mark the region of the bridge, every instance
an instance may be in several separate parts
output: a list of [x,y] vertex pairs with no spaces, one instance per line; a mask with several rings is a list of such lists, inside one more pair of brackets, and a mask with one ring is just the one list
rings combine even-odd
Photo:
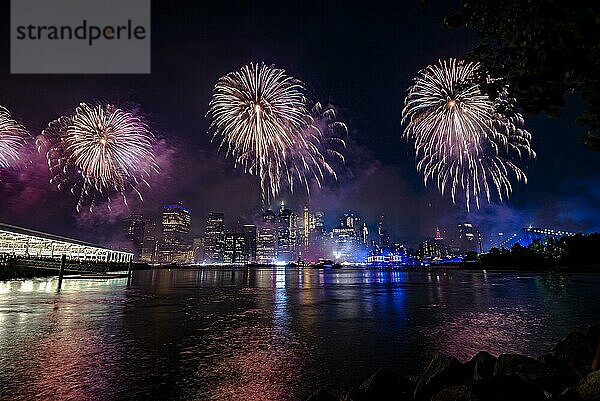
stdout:
[[558,230],[547,228],[526,227],[522,229],[519,233],[515,233],[500,243],[496,245],[496,247],[509,249],[516,244],[526,247],[535,241],[539,241],[546,243],[550,238],[555,239],[559,239],[566,236],[572,236],[576,235],[575,233],[562,230]]

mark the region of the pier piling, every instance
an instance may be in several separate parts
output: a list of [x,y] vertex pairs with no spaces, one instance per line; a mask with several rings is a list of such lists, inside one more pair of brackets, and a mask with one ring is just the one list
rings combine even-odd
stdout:
[[66,262],[66,256],[64,253],[61,258],[61,261],[59,273],[58,287],[57,290],[60,291],[62,284],[63,278]]
[[130,286],[131,282],[132,272],[132,261],[129,261],[128,264],[127,285],[128,286]]

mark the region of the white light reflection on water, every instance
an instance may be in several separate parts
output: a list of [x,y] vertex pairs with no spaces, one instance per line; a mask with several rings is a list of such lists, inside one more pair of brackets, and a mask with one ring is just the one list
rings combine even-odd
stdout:
[[599,276],[582,275],[440,272],[410,272],[398,270],[320,270],[287,268],[257,269],[223,267],[218,269],[136,271],[130,288],[124,279],[101,281],[65,280],[61,293],[56,293],[56,279],[0,282],[0,399],[116,400],[130,398],[204,400],[301,400],[322,383],[345,387],[359,382],[379,367],[390,367],[402,373],[413,373],[437,350],[465,359],[481,349],[537,355],[546,352],[552,343],[572,329],[600,321]]
[[275,307],[274,316],[274,325],[279,332],[283,334],[287,332],[287,325],[289,317],[288,314],[288,298],[286,290],[286,278],[287,270],[285,267],[277,266],[273,269],[274,281],[274,303]]

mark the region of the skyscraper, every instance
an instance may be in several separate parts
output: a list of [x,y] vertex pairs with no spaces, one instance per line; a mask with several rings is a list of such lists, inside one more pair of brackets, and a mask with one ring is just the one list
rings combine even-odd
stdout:
[[162,238],[158,247],[159,259],[161,263],[179,262],[180,263],[191,262],[192,256],[192,245],[190,236],[191,214],[191,210],[184,207],[181,203],[171,205],[165,205],[163,209],[162,220]]
[[379,252],[383,253],[388,249],[390,244],[390,240],[389,235],[384,225],[384,216],[382,215],[377,227],[377,247]]
[[418,256],[423,260],[430,259],[434,260],[438,259],[442,259],[448,256],[448,247],[444,245],[442,241],[434,238],[429,238],[419,244]]
[[296,260],[297,256],[297,216],[290,209],[286,208],[284,202],[282,202],[280,208],[277,225],[277,261],[287,263]]
[[145,220],[144,231],[142,250],[141,261],[148,263],[158,263],[156,252],[157,248],[158,236],[157,223],[153,220]]
[[270,264],[274,263],[276,257],[277,239],[276,216],[272,210],[266,210],[263,215],[261,224],[258,229],[257,242],[257,262],[263,264]]
[[321,211],[316,211],[314,214],[313,223],[313,227],[311,227],[315,230],[324,230],[324,213]]
[[144,237],[145,225],[145,221],[141,215],[133,215],[128,218],[124,220],[126,233],[128,239],[131,243],[131,249],[134,255],[134,261],[140,261],[142,258],[142,253]]
[[354,212],[348,212],[343,215],[343,216],[340,222],[342,227],[353,228],[355,228],[359,233],[362,228],[360,216]]
[[302,229],[302,242],[305,250],[309,245],[309,237],[311,226],[311,217],[308,205],[305,205],[304,208],[303,212]]
[[224,214],[217,212],[210,212],[208,215],[205,229],[204,240],[204,263],[220,263],[224,262],[224,242],[225,238],[224,219]]
[[478,252],[482,252],[481,236],[478,230],[470,223],[466,222],[464,223],[458,224],[458,246],[460,249],[460,251],[464,253],[472,251]]
[[357,250],[356,241],[356,232],[353,227],[346,227],[340,226],[332,229],[332,238],[334,242],[334,255],[336,259],[341,262],[346,261],[354,261],[354,256]]
[[368,244],[368,240],[369,232],[366,223],[363,223],[363,226],[361,232],[361,239],[362,245],[366,247]]
[[193,238],[192,245],[193,262],[196,263],[201,263],[203,259],[204,251],[204,238],[202,237],[196,237],[198,238]]
[[242,226],[242,231],[245,236],[246,240],[247,254],[247,261],[252,263],[256,262],[257,258],[257,229],[256,225],[252,224],[246,224]]
[[330,239],[327,235],[324,225],[324,214],[320,211],[316,211],[310,216],[309,245],[308,249],[305,249],[302,255],[302,258],[307,261],[317,262],[321,258],[331,258],[332,252],[333,251],[329,245]]
[[233,264],[244,264],[248,262],[248,255],[246,237],[245,233],[225,233],[224,242],[224,263]]
[[340,218],[340,225],[332,229],[332,238],[334,242],[334,256],[340,261],[363,261],[364,257],[360,251],[362,247],[363,226],[360,218],[356,212],[347,212]]

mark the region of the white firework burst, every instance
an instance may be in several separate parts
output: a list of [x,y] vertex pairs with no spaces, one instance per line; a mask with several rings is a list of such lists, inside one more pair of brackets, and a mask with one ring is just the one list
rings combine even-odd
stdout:
[[527,178],[524,172],[516,163],[524,155],[536,157],[530,143],[531,134],[522,127],[524,122],[522,116],[515,111],[514,100],[508,96],[508,88],[504,87],[494,101],[481,89],[479,82],[480,63],[449,59],[427,67],[419,72],[408,92],[402,114],[402,121],[405,126],[404,136],[414,144],[418,171],[423,174],[425,184],[434,181],[443,196],[448,190],[454,203],[459,192],[463,193],[468,210],[473,200],[478,208],[482,197],[490,201],[494,192],[501,200],[512,192],[511,176],[526,183]]

